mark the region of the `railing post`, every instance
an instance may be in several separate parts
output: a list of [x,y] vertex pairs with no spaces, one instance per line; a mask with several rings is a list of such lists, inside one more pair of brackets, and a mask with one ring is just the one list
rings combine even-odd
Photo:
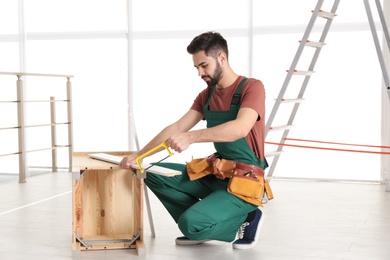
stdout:
[[68,99],[67,108],[67,113],[68,119],[67,117],[68,123],[68,140],[69,148],[68,146],[69,158],[69,172],[71,172],[73,163],[72,164],[73,150],[73,129],[72,124],[73,120],[72,109],[72,84],[70,80],[70,77],[67,77],[67,84],[66,82],[67,90],[67,101]]
[[23,183],[26,182],[26,160],[25,139],[25,134],[24,113],[24,99],[23,86],[23,82],[21,78],[21,75],[17,75],[18,78],[17,83],[17,98],[18,106],[17,104],[18,118],[18,146],[19,152],[18,150],[19,156],[19,183]]
[[57,158],[57,141],[56,122],[56,106],[55,99],[54,97],[50,97],[50,104],[51,124],[51,136],[52,156],[52,170],[53,172],[57,172],[58,171]]

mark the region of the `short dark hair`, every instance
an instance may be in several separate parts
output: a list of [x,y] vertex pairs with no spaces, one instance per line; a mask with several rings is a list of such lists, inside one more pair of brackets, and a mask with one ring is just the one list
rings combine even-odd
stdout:
[[206,56],[212,56],[216,58],[221,51],[225,52],[227,57],[228,57],[228,48],[227,41],[223,38],[221,34],[217,32],[209,31],[196,36],[188,46],[186,51],[190,54],[194,54],[200,51],[205,51]]

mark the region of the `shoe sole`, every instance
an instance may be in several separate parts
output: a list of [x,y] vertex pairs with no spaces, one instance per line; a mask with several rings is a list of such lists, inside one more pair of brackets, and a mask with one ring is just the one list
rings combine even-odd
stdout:
[[176,245],[182,245],[186,246],[195,245],[201,244],[205,242],[209,241],[211,240],[175,240]]

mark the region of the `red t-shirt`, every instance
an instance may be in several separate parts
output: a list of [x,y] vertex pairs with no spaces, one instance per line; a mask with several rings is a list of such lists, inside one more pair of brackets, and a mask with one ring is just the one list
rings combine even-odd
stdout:
[[[260,118],[253,127],[245,138],[250,147],[257,157],[264,161],[264,150],[265,110],[265,91],[264,86],[261,81],[253,78],[248,78],[242,89],[240,96],[240,108],[251,108],[257,112]],[[216,89],[213,93],[210,102],[210,111],[228,111],[230,108],[231,101],[234,94],[238,88],[244,76],[239,76],[231,86],[223,89]],[[213,87],[209,86],[198,94],[191,108],[192,109],[197,111],[204,115],[203,109],[209,94]]]

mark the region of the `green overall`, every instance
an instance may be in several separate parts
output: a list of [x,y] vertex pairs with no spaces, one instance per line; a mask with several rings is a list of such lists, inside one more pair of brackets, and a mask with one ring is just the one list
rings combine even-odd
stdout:
[[[202,240],[206,239],[230,242],[234,240],[238,229],[245,220],[248,214],[256,209],[256,206],[246,202],[235,196],[227,192],[228,179],[222,180],[218,179],[212,174],[206,176],[198,180],[190,181],[187,173],[185,164],[167,163],[160,163],[157,165],[181,171],[184,174],[172,177],[166,177],[148,172],[145,183],[159,199],[177,223],[182,233],[187,237],[194,240]],[[267,166],[266,162],[262,162],[250,149],[244,138],[233,142],[223,143],[214,143],[216,151],[224,158],[257,165],[264,168]],[[209,101],[215,86],[205,105],[205,115],[207,122],[207,127],[212,127],[237,118],[238,104],[232,104],[229,111],[209,111]],[[235,95],[239,95],[246,79],[241,83]]]

